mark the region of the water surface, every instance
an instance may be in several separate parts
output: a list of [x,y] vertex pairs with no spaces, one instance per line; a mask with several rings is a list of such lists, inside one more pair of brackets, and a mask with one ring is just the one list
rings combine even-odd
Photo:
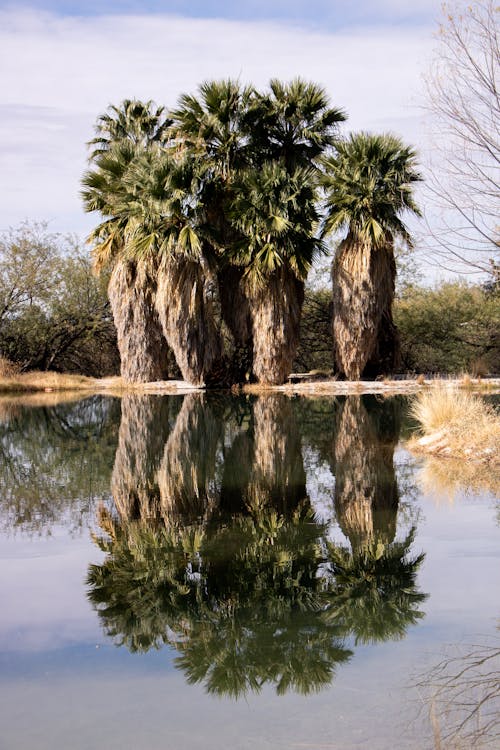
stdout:
[[51,408],[2,407],[0,414],[0,591],[3,604],[0,622],[0,750],[39,748],[232,748],[478,748],[499,746],[499,548],[498,503],[491,495],[420,488],[420,465],[401,447],[400,438],[410,430],[403,399],[350,398],[292,399],[277,394],[245,398],[192,394],[183,397],[125,396],[122,400],[96,397]]

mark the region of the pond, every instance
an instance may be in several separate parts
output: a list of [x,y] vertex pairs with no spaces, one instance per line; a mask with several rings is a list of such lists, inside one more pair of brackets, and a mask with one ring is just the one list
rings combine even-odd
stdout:
[[500,747],[500,547],[499,502],[493,495],[444,486],[402,447],[411,430],[405,399],[365,397],[303,399],[276,394],[241,397],[195,393],[184,396],[125,395],[122,399],[92,397],[77,402],[37,408],[6,402],[0,403],[0,686],[1,750],[111,748],[153,750],[287,749],[352,750]]

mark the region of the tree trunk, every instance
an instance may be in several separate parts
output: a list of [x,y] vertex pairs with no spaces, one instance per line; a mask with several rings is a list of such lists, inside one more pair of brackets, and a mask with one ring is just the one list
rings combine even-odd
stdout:
[[254,357],[253,371],[258,381],[265,384],[276,385],[284,383],[291,371],[298,344],[301,313],[304,296],[304,285],[288,268],[275,271],[264,286],[251,294],[250,298],[252,321]]
[[222,319],[228,328],[233,340],[234,349],[232,353],[230,366],[233,374],[233,382],[247,382],[252,374],[253,352],[251,307],[248,298],[245,293],[242,280],[244,269],[239,267],[228,266],[218,272],[218,282]]
[[392,319],[392,305],[394,294],[396,272],[392,246],[375,249],[368,243],[364,243],[349,236],[341,244],[337,252],[332,269],[333,293],[333,327],[334,357],[337,369],[349,379],[358,381],[370,362],[370,374],[387,373],[393,370],[398,358],[398,342],[397,331]]
[[121,361],[121,375],[126,382],[147,382],[165,379],[168,375],[168,347],[163,335],[155,305],[155,287],[145,263],[140,261],[118,260],[113,268],[108,287],[108,294],[117,333],[117,340]]
[[156,298],[156,306],[166,340],[173,351],[178,365],[184,379],[194,385],[201,386],[210,381],[212,372],[222,357],[222,344],[221,335],[215,320],[213,292],[211,288],[213,280],[209,279],[199,263],[184,259],[167,258],[161,265],[158,274],[158,286]]
[[[388,545],[394,541],[399,500],[397,484],[393,462],[393,455],[399,432],[398,421],[392,413],[386,414],[387,419],[378,426],[370,417],[361,399],[357,397],[347,397],[338,413],[334,443],[335,469],[335,510],[340,527],[350,542],[353,552],[360,551],[378,541]],[[382,409],[391,412],[397,405],[389,404]]]

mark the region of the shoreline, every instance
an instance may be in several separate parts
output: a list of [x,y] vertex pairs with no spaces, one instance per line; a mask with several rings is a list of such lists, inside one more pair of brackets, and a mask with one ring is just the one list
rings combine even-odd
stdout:
[[[248,394],[281,393],[291,396],[299,395],[308,396],[337,396],[370,394],[387,396],[396,395],[410,395],[429,388],[437,387],[456,388],[494,395],[500,393],[500,377],[484,378],[473,378],[467,375],[453,378],[449,377],[394,379],[387,378],[373,381],[342,381],[331,378],[321,379],[313,376],[309,379],[302,374],[296,374],[289,377],[301,379],[297,382],[288,382],[282,385],[269,385],[255,384],[239,385],[232,388],[209,390]],[[195,392],[210,392],[203,386],[194,386],[182,380],[171,380],[132,384],[124,383],[120,377],[112,377],[96,379],[77,375],[67,375],[55,373],[28,373],[17,376],[0,379],[0,398],[4,399],[25,397],[38,394],[46,394],[89,395],[94,394],[120,396],[129,393],[144,393],[154,395],[182,395]]]

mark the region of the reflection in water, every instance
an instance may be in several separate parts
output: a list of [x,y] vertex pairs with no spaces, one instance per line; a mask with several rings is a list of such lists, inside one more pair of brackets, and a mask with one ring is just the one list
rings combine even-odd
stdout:
[[391,543],[395,538],[399,497],[393,461],[393,456],[399,433],[398,404],[392,400],[383,401],[375,413],[370,414],[359,397],[345,399],[338,412],[334,446],[336,474],[335,503],[337,519],[342,530],[351,543],[353,554],[374,545]]
[[329,550],[332,569],[336,579],[336,601],[332,611],[356,637],[356,642],[364,643],[391,638],[402,638],[409,626],[417,623],[424,615],[418,608],[427,597],[416,589],[416,575],[425,555],[410,557],[409,553],[416,532],[412,528],[402,541],[395,542],[399,499],[393,457],[400,429],[400,410],[397,400],[389,399],[375,405],[373,401],[352,397],[344,400],[338,411],[334,448],[336,472],[335,505],[337,519],[343,532],[350,542],[350,548],[329,544]]
[[237,697],[270,683],[280,695],[290,690],[306,693],[325,687],[332,681],[336,665],[350,659],[352,640],[365,642],[399,637],[423,615],[418,608],[426,596],[417,590],[416,574],[424,556],[410,557],[413,530],[400,542],[395,542],[398,495],[392,460],[397,434],[397,420],[389,413],[373,417],[358,399],[345,401],[339,412],[335,450],[337,482],[335,499],[339,523],[350,540],[351,550],[330,543],[328,528],[315,517],[307,494],[300,439],[293,402],[282,395],[267,395],[255,400],[235,401],[228,415],[213,397],[193,393],[185,398],[175,420],[146,397],[132,397],[122,408],[122,425],[113,475],[114,512],[101,507],[99,521],[104,534],[95,540],[106,555],[103,563],[89,567],[89,596],[108,635],[134,652],[169,645],[177,651],[176,663],[191,683],[202,682],[209,692]]
[[450,653],[419,681],[418,685],[430,707],[430,717],[435,739],[435,746],[444,750],[450,748],[468,748],[476,750],[487,748],[498,748],[500,744],[500,644],[497,638],[486,642],[456,647],[454,655]]
[[160,497],[157,475],[165,443],[174,419],[172,413],[177,405],[176,399],[165,399],[160,397],[133,394],[123,396],[121,403],[121,419],[118,442],[111,482],[111,490],[116,507],[121,516],[132,519],[152,518],[159,517]]
[[209,518],[217,504],[218,496],[216,485],[217,453],[223,432],[223,424],[221,419],[217,417],[204,395],[196,393],[185,396],[173,429],[164,447],[164,454],[158,474],[158,482],[160,489],[162,518],[167,522],[171,522],[177,517],[184,523],[193,522],[200,518]]
[[19,399],[15,402],[2,401],[0,419],[0,528],[10,533],[16,530],[31,534],[50,533],[52,525],[66,523],[73,531],[84,526],[87,518],[94,515],[96,503],[108,497],[110,482],[110,468],[115,450],[120,408],[118,400],[90,397],[75,403],[61,403],[53,407],[25,408]]

